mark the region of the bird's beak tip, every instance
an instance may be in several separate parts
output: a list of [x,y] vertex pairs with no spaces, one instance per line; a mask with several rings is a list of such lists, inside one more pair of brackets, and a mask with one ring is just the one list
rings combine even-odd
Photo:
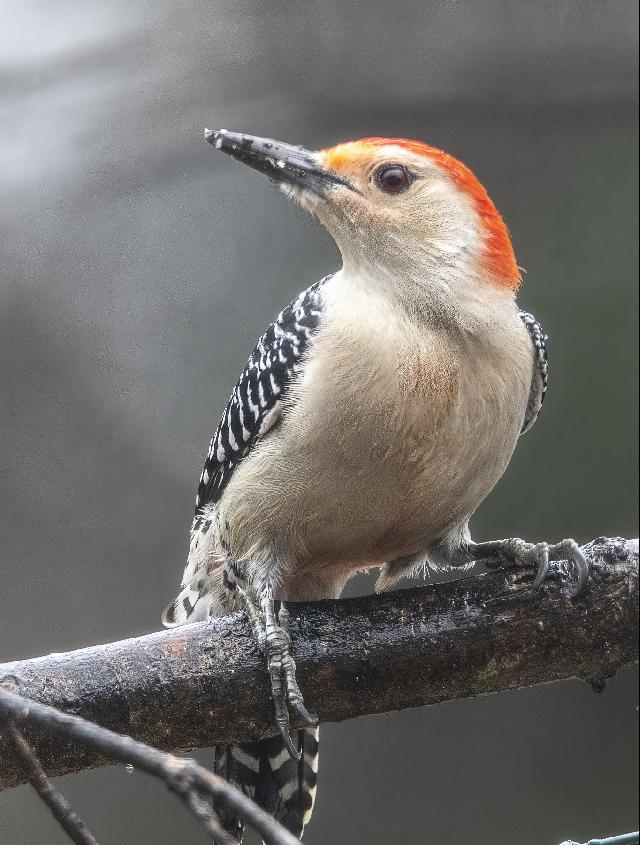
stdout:
[[335,173],[330,172],[319,162],[317,154],[302,147],[282,143],[272,139],[232,132],[222,129],[204,129],[204,139],[216,149],[228,154],[235,159],[263,173],[278,182],[296,186],[322,197],[326,197],[331,190],[338,185],[345,185],[351,187],[346,179]]
[[204,136],[206,141],[214,146],[219,149],[221,145],[222,141],[222,137],[225,133],[224,129],[217,130],[213,129],[205,128],[204,132]]

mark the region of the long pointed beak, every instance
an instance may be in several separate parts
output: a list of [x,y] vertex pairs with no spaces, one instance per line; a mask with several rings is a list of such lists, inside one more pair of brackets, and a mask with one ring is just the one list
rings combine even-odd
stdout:
[[349,182],[343,177],[326,169],[321,163],[319,155],[302,147],[282,143],[274,140],[221,130],[206,129],[204,134],[208,143],[278,182],[303,188],[320,197],[326,197],[332,189],[339,185],[346,186],[353,189]]

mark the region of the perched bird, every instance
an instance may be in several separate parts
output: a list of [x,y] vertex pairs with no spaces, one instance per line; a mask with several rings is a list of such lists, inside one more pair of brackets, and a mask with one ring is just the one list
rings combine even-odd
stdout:
[[[586,563],[574,541],[530,544],[518,539],[473,544],[467,521],[506,470],[519,436],[534,425],[547,385],[546,337],[534,317],[519,310],[515,298],[521,279],[506,226],[483,186],[466,166],[440,149],[405,139],[368,138],[316,152],[270,140],[219,130],[206,130],[206,140],[216,148],[269,176],[325,226],[342,252],[342,268],[308,288],[280,313],[258,342],[234,388],[211,443],[199,484],[189,554],[180,594],[165,613],[165,625],[180,625],[244,608],[267,661],[280,735],[264,741],[216,748],[215,770],[239,785],[299,836],[313,809],[318,759],[317,719],[305,709],[289,647],[286,600],[337,598],[351,575],[374,566],[380,569],[377,587],[383,590],[422,566],[457,567],[478,560],[530,564],[536,571],[534,586],[544,579],[551,559],[570,558],[578,572],[577,589],[587,581]],[[308,727],[290,735],[288,706]],[[239,820],[223,816],[224,825],[241,840]]]

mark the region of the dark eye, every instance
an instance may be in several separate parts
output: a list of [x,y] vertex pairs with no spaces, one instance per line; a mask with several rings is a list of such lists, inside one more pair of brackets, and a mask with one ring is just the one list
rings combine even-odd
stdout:
[[412,179],[405,167],[399,164],[383,165],[375,174],[376,183],[380,189],[387,193],[394,194],[399,193],[407,189],[411,183]]

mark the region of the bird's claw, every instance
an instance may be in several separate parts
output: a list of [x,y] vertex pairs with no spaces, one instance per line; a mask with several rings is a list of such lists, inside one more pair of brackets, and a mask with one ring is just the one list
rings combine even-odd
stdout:
[[314,727],[318,724],[319,718],[306,709],[296,678],[296,665],[290,653],[289,622],[289,614],[284,602],[280,602],[277,612],[270,588],[266,588],[260,594],[259,605],[240,589],[240,594],[250,621],[254,637],[266,658],[275,710],[275,719],[286,747],[292,759],[299,761],[301,756],[290,734],[289,706],[305,725]]
[[493,554],[482,562],[490,568],[494,568],[500,565],[519,565],[532,568],[536,571],[528,590],[537,591],[552,573],[552,562],[562,561],[566,560],[575,572],[575,582],[570,594],[571,599],[577,598],[585,589],[589,575],[589,565],[577,543],[572,539],[566,539],[556,544],[551,545],[545,542],[535,544],[526,542],[518,538],[513,538],[497,544],[486,544],[492,547]]
[[[286,747],[291,757],[298,762],[302,759],[302,750],[297,749],[290,733],[288,716],[285,724],[279,724],[280,732]],[[293,702],[287,699],[294,713],[298,715],[305,725],[312,727],[317,726],[319,721],[318,717],[307,710],[302,702]]]
[[284,743],[291,758],[297,762],[301,761],[302,751],[296,748],[290,733],[288,727],[280,726],[280,732]]
[[567,556],[568,561],[572,564],[577,574],[574,588],[571,595],[572,599],[578,597],[585,589],[588,581],[590,569],[589,564],[580,548],[576,542],[572,540],[568,540],[563,542],[570,544]]
[[304,701],[296,702],[289,701],[292,709],[306,726],[311,727],[316,727],[319,723],[319,717],[315,714],[307,710],[303,702]]
[[[589,576],[589,565],[583,553],[574,539],[565,539],[558,543],[548,547],[548,560],[554,562],[566,560],[569,565],[573,570],[575,575],[573,585],[570,594],[571,599],[575,599],[581,595],[587,584]],[[547,561],[547,574],[549,571],[550,567]],[[536,577],[533,585],[535,589],[537,579]]]
[[537,566],[536,573],[530,589],[535,590],[539,589],[548,576],[549,572],[550,564],[549,548],[547,543],[539,543],[534,548],[534,554]]

